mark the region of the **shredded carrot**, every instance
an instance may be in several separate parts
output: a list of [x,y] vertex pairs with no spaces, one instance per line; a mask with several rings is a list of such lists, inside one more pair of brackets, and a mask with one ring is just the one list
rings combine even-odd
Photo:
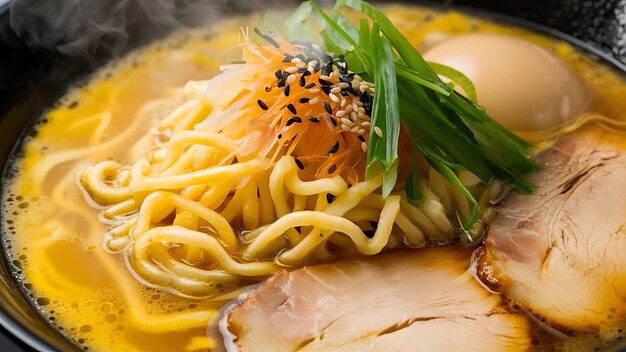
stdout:
[[240,147],[238,155],[276,159],[286,154],[296,157],[304,167],[300,174],[303,179],[312,179],[340,175],[351,185],[363,180],[367,153],[362,145],[369,142],[369,115],[368,98],[371,106],[371,93],[374,87],[348,71],[343,58],[334,59],[309,43],[293,44],[275,35],[270,38],[279,46],[271,45],[260,46],[247,41],[241,44],[245,64],[226,65],[225,70],[241,70],[240,80],[246,85],[224,108],[232,108],[234,116],[228,118],[228,122],[219,127],[221,132],[238,141]]

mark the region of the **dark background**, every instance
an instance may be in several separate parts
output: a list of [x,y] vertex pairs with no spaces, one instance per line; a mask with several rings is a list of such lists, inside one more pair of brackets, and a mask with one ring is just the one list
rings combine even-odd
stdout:
[[[114,55],[122,55],[126,50],[167,32],[172,27],[167,23],[156,24],[143,18],[135,4],[142,0],[118,0],[114,1],[96,0],[107,4],[128,3],[125,27],[129,34],[122,44],[115,35],[98,37],[94,44],[77,53],[74,46],[54,48],[58,44],[63,45],[64,36],[55,36],[56,30],[43,31],[46,41],[44,46],[33,44],[35,36],[25,31],[18,37],[10,27],[9,5],[0,6],[0,163],[5,164],[16,137],[32,117],[37,115],[52,102],[59,98],[71,83],[83,78]],[[450,0],[429,3],[438,6],[460,5],[483,8],[525,19],[560,30],[590,44],[594,47],[608,53],[626,65],[626,0],[603,0],[591,1],[569,0],[545,0],[541,1],[519,0]],[[211,12],[203,15],[229,14],[265,8],[273,3],[282,6],[298,4],[297,0],[272,1],[268,0],[205,0],[204,5],[211,7]],[[0,351],[22,351],[30,349],[2,328],[0,332]],[[183,6],[188,3],[202,4],[202,0],[160,0],[150,4]],[[28,7],[39,1],[54,5],[69,1],[61,0],[14,0],[15,5]],[[193,24],[203,20],[196,13],[176,13],[183,23]],[[94,34],[90,28],[74,23],[72,35],[80,37]],[[106,20],[108,15],[106,8],[95,12],[99,20]],[[0,321],[5,320],[12,320],[0,309]],[[79,0],[94,6],[99,4],[91,0]],[[46,22],[41,20],[39,24],[45,28]],[[6,272],[7,263],[3,263],[5,269],[0,271]]]

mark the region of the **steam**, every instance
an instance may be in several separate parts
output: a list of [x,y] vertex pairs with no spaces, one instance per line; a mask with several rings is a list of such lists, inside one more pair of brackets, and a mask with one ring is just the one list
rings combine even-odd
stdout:
[[266,9],[273,4],[279,4],[283,7],[297,4],[298,0],[269,1],[247,0],[81,0],[13,0],[10,9],[11,28],[28,46],[34,48],[53,49],[69,55],[92,53],[102,50],[110,51],[114,54],[119,53],[129,44],[138,41],[150,40],[179,27],[186,27],[215,22],[225,15],[256,10]]

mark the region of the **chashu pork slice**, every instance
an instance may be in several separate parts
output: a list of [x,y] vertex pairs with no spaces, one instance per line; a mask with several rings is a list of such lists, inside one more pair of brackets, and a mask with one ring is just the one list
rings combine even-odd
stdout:
[[553,147],[541,154],[538,160],[543,168],[529,179],[539,188],[531,195],[512,194],[497,206],[497,218],[490,226],[478,269],[479,275],[506,295],[563,331],[597,332],[609,326],[623,325],[626,318],[626,133],[593,125],[587,126],[559,138]]
[[530,346],[530,325],[525,316],[509,312],[499,296],[490,294],[467,272],[470,257],[468,251],[451,248],[432,248],[425,250],[402,252],[390,252],[372,257],[298,269],[292,272],[279,272],[249,295],[242,305],[234,309],[228,318],[228,330],[235,335],[235,344],[240,351],[358,351],[489,351],[524,350]]

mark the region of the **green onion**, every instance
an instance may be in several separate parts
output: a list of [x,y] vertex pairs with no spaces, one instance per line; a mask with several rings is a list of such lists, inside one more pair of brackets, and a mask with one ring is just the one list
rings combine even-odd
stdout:
[[[373,80],[376,88],[372,113],[372,132],[377,126],[383,133],[381,139],[376,133],[370,133],[366,177],[371,177],[380,173],[384,174],[383,195],[389,195],[396,181],[398,137],[401,119],[413,142],[433,168],[455,187],[464,194],[474,207],[470,216],[461,225],[468,231],[478,218],[480,211],[479,203],[457,177],[457,173],[464,170],[470,171],[488,185],[494,177],[505,180],[515,189],[522,192],[532,192],[534,188],[524,177],[537,168],[530,155],[529,144],[508,131],[488,116],[482,107],[476,104],[476,91],[470,80],[463,74],[449,67],[435,63],[428,63],[383,13],[365,1],[359,0],[338,0],[333,9],[332,17],[326,14],[313,2],[305,2],[299,9],[308,4],[319,15],[325,26],[321,34],[327,51],[338,54],[343,53],[350,68],[363,76]],[[417,182],[418,172],[414,164],[412,173],[404,186],[410,202],[420,198]],[[369,17],[371,22],[361,19],[358,28],[341,15],[340,10],[344,5]],[[462,88],[470,99],[465,98],[440,79],[438,75],[444,76]]]
[[443,76],[449,79],[456,85],[460,86],[466,94],[471,101],[475,103],[477,102],[477,95],[476,90],[473,84],[469,78],[459,71],[451,67],[441,64],[433,62],[427,62],[431,67],[438,75]]
[[404,189],[407,196],[408,201],[415,206],[419,206],[419,200],[421,199],[422,195],[419,188],[419,172],[417,167],[416,156],[416,151],[413,151],[412,156],[412,169],[409,175],[406,180]]
[[[400,116],[395,69],[394,56],[389,42],[384,38],[380,36],[380,28],[378,22],[374,21],[371,32],[371,43],[372,51],[377,59],[374,63],[374,73],[373,71],[375,89],[371,119],[370,137],[367,160],[366,177],[371,177],[372,164],[379,163],[384,167],[382,192],[385,197],[390,194],[396,182],[397,174],[398,143],[400,127]],[[382,137],[378,136],[375,131],[378,127],[382,132]]]

